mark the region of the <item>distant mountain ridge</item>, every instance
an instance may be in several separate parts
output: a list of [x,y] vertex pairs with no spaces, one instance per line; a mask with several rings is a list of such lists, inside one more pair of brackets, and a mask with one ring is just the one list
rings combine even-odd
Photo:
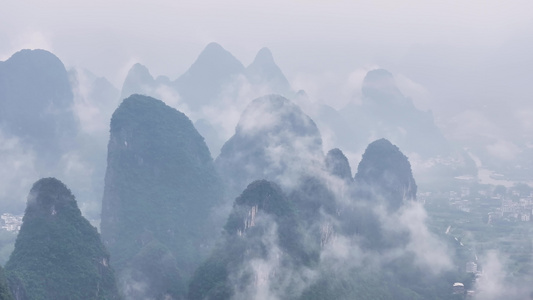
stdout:
[[174,83],[179,94],[192,109],[196,110],[205,105],[209,105],[221,93],[224,86],[230,84],[235,77],[243,73],[245,69],[241,62],[236,59],[233,55],[216,43],[209,43],[200,54],[197,59],[186,72],[177,79]]
[[129,70],[121,89],[121,94],[120,98],[124,99],[128,97],[133,94],[145,94],[150,95],[156,84],[155,80],[150,73],[147,67],[139,63],[135,63]]
[[0,186],[0,209],[16,213],[23,212],[25,205],[23,201],[28,190],[35,181],[41,177],[51,174],[62,174],[67,153],[72,152],[77,146],[80,124],[74,109],[74,97],[67,70],[61,61],[53,54],[45,50],[31,50],[25,49],[15,53],[8,59],[0,64],[0,142],[3,146],[1,151],[3,159],[0,163],[0,176],[4,178]]
[[415,152],[425,158],[450,155],[451,150],[450,145],[436,125],[430,112],[424,112],[417,109],[413,104],[412,100],[404,96],[396,85],[393,75],[389,71],[382,69],[368,71],[363,81],[362,88],[362,104],[358,106],[350,106],[340,112],[345,118],[354,120],[353,130],[357,130],[363,140],[363,144],[369,143],[369,139],[386,138],[392,141],[408,153]]
[[222,130],[221,126],[227,126],[228,119],[224,121],[214,115],[218,111],[231,117],[235,115],[235,109],[239,112],[244,109],[250,99],[273,93],[289,97],[293,94],[289,82],[275,62],[271,52],[268,48],[262,48],[250,65],[246,67],[229,52],[217,43],[209,43],[185,72],[175,80],[170,80],[166,77],[153,77],[145,66],[138,64],[132,66],[123,84],[121,95],[122,100],[132,94],[141,94],[161,99],[170,105],[187,113],[192,118],[194,123],[198,123],[198,130],[206,137],[208,146],[213,154],[217,155],[225,139],[227,132]]
[[279,94],[283,96],[288,97],[291,91],[291,87],[289,82],[281,70],[276,64],[271,51],[265,47],[258,52],[253,62],[246,68],[245,72],[246,76],[250,82],[255,85],[269,86],[272,90],[271,93]]
[[291,87],[281,70],[276,64],[270,50],[266,47],[259,50],[254,60],[247,68],[241,62],[219,44],[212,42],[206,46],[186,72],[173,81],[167,81],[160,78],[154,79],[146,67],[138,63],[134,64],[129,71],[122,88],[121,97],[125,98],[132,94],[143,94],[151,96],[158,96],[153,94],[153,89],[159,84],[168,84],[172,86],[188,106],[195,111],[199,110],[202,106],[209,105],[213,101],[240,76],[247,79],[251,85],[267,87],[271,90],[265,92],[280,94],[286,96],[291,92]]
[[44,50],[22,50],[12,55],[7,61],[0,64],[0,127],[6,132],[21,138],[26,143],[32,146],[44,156],[57,162],[63,152],[73,147],[74,141],[79,125],[72,110],[73,102],[73,96],[67,72],[62,62],[53,54]]

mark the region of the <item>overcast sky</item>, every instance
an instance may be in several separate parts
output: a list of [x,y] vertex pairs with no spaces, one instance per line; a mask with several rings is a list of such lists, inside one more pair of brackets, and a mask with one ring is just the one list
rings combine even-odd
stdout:
[[[154,76],[165,75],[175,79],[186,70],[209,42],[218,42],[246,65],[250,63],[258,50],[265,45],[271,49],[278,64],[296,88],[310,88],[314,85],[331,85],[332,90],[350,81],[349,76],[359,81],[361,71],[378,66],[388,69],[403,81],[407,93],[428,108],[445,111],[451,101],[476,107],[483,103],[503,103],[510,99],[524,104],[532,100],[533,66],[533,1],[466,1],[384,0],[380,1],[288,0],[251,1],[247,0],[170,1],[100,0],[87,1],[67,0],[0,0],[0,60],[4,60],[22,48],[44,48],[56,54],[68,68],[74,66],[86,68],[98,75],[106,77],[119,88],[129,68],[135,61],[146,65]],[[328,97],[327,93],[316,93],[320,97]]]

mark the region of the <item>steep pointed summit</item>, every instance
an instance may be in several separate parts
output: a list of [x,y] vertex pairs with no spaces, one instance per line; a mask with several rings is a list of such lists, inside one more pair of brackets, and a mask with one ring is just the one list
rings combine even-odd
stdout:
[[242,70],[242,65],[230,52],[225,49],[218,43],[213,42],[208,44],[200,54],[197,59],[190,68],[188,72],[192,75],[200,75],[207,70],[203,68],[212,67],[227,68],[227,72],[236,71]]
[[109,255],[102,243],[96,229],[82,216],[75,199],[68,188],[60,181],[54,178],[46,178],[38,181],[34,184],[28,197],[27,206],[22,226],[16,241],[15,248],[6,266],[6,272],[12,292],[16,299],[119,299],[113,271],[109,266]]
[[377,69],[368,72],[363,81],[362,92],[365,97],[373,99],[375,101],[385,102],[388,103],[403,97],[400,91],[395,84],[393,75],[388,71],[384,69]]
[[274,59],[272,53],[269,48],[265,47],[264,47],[260,49],[255,58],[253,63],[261,65],[269,64],[273,64],[274,63]]
[[271,89],[271,92],[287,96],[291,89],[288,81],[280,69],[276,64],[270,50],[265,47],[260,50],[252,63],[247,67],[246,72],[247,77],[250,82],[255,85],[263,85]]
[[352,175],[350,165],[348,160],[344,154],[340,149],[336,148],[329,151],[326,156],[326,167],[330,174],[334,175],[342,179],[347,180],[352,180]]
[[139,63],[137,63],[132,66],[127,75],[122,87],[121,95],[121,99],[124,99],[128,97],[133,94],[149,94],[148,92],[150,91],[155,83],[155,81],[153,77],[150,73],[147,67]]
[[192,109],[198,109],[202,106],[208,104],[216,98],[224,87],[232,81],[234,77],[244,72],[244,66],[232,54],[216,43],[209,43],[201,53],[197,59],[186,72],[176,80],[175,84],[180,95]]
[[58,217],[62,217],[70,211],[75,214],[82,213],[77,208],[77,204],[74,197],[65,185],[60,181],[54,178],[45,178],[36,182],[31,189],[27,202],[27,206],[25,214],[25,218],[31,218],[37,216],[44,216],[49,217],[57,215],[59,213]]
[[357,174],[355,175],[355,179],[358,184],[369,187],[371,192],[376,194],[370,197],[376,198],[376,195],[383,197],[389,208],[393,209],[397,209],[402,206],[405,200],[416,200],[417,186],[412,174],[411,167],[407,157],[394,145],[385,139],[380,139],[369,144],[358,166]]

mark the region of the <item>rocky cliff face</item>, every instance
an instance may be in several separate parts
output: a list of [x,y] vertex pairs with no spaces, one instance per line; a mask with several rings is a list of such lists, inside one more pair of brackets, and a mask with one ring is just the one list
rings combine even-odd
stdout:
[[264,180],[259,180],[251,183],[234,202],[233,209],[224,228],[223,239],[211,257],[200,267],[191,281],[188,295],[189,299],[252,299],[271,298],[259,292],[270,285],[279,287],[279,291],[274,291],[272,295],[276,294],[283,295],[290,284],[296,278],[284,268],[289,266],[295,270],[307,259],[299,234],[300,229],[294,207],[278,186],[271,182]]
[[388,207],[394,210],[399,208],[403,205],[405,201],[416,199],[417,186],[412,174],[411,167],[407,157],[394,145],[385,139],[381,139],[369,144],[358,167],[355,177],[356,183],[363,189],[367,189],[368,195],[371,199],[383,199]]
[[300,108],[282,96],[270,95],[253,100],[242,114],[234,135],[224,145],[219,156],[216,160],[217,167],[226,180],[233,197],[239,191],[243,190],[249,182],[259,179],[265,179],[272,180],[283,185],[290,184],[289,180],[298,179],[301,175],[305,174],[307,169],[322,164],[324,156],[322,150],[322,142],[320,134],[314,122],[302,112]]
[[[158,272],[144,269],[142,261],[151,253],[149,248],[163,249],[152,245],[161,245],[170,250],[170,261],[175,261],[174,278],[181,278],[185,281],[191,275],[199,263],[208,253],[221,225],[213,215],[220,202],[222,191],[219,178],[215,171],[209,150],[189,119],[182,113],[153,98],[139,95],[133,95],[123,101],[112,117],[108,153],[108,164],[106,173],[101,222],[102,237],[112,256],[112,265],[116,266],[123,280],[123,289],[127,289],[130,273]],[[165,288],[148,285],[145,291],[135,292],[130,295],[131,299],[142,299],[142,297],[154,297],[161,293],[166,293],[182,282],[169,283]],[[154,255],[153,259],[166,259],[167,255]],[[154,261],[153,266],[164,265],[159,261]],[[178,293],[171,292],[171,297],[178,297]]]
[[109,264],[109,255],[103,244],[97,231],[81,214],[74,197],[65,185],[55,178],[46,178],[38,181],[34,184],[29,194],[22,226],[16,241],[15,248],[5,267],[11,290],[17,300],[29,299],[119,299],[113,270]]
[[235,234],[242,236],[249,229],[258,225],[256,218],[256,214],[267,214],[277,218],[287,217],[293,213],[292,208],[287,198],[279,187],[274,183],[264,180],[259,180],[251,183],[235,201],[234,206],[227,223],[224,229],[230,234]]

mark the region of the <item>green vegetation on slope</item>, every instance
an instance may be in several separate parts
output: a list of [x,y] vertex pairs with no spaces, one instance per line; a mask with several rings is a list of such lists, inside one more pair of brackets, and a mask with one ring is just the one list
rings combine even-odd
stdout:
[[12,300],[13,298],[9,289],[9,287],[7,283],[7,280],[5,275],[4,270],[1,266],[0,269],[0,300]]
[[[292,268],[297,271],[300,265],[308,263],[309,259],[302,246],[300,229],[292,203],[287,198],[276,184],[265,180],[259,180],[250,184],[235,201],[233,209],[224,228],[223,239],[207,261],[197,270],[189,286],[189,299],[229,299],[236,294],[252,297],[247,287],[255,282],[254,271],[249,268],[250,261],[259,260],[272,260],[272,254],[277,258],[272,261],[291,262]],[[279,292],[286,293],[281,281],[293,278],[287,278],[279,266],[280,270],[271,284],[279,287]],[[279,246],[281,252],[277,253],[275,249]]]
[[373,188],[373,192],[381,194],[385,197],[388,206],[393,209],[397,209],[403,204],[404,200],[416,199],[417,186],[413,177],[410,164],[407,157],[400,151],[398,147],[392,144],[387,139],[380,139],[369,144],[357,169],[355,179],[358,184],[362,185],[366,184]]
[[18,299],[115,299],[119,299],[113,270],[109,266],[109,255],[102,243],[97,231],[81,214],[74,197],[65,185],[55,178],[46,178],[38,181],[34,184],[30,192],[22,226],[16,241],[15,248],[5,267],[11,289]]
[[[144,297],[155,297],[164,291],[172,291],[172,297],[179,297],[178,288],[181,284],[181,280],[186,281],[207,255],[219,232],[222,223],[212,216],[222,199],[222,187],[214,168],[211,156],[204,140],[184,114],[166,105],[162,101],[142,95],[133,95],[123,101],[112,117],[108,153],[108,160],[102,209],[101,229],[103,239],[112,256],[111,263],[122,278],[134,276],[126,272],[154,274],[154,265],[164,267],[167,272],[170,265],[174,267],[171,278],[176,279],[172,284],[169,279],[166,287],[162,288],[159,283],[152,282],[145,291]],[[148,269],[139,257],[167,259],[167,256],[147,253],[152,250],[157,251],[158,247],[146,247],[150,243],[166,247],[176,264],[164,265],[163,261],[154,262]]]

